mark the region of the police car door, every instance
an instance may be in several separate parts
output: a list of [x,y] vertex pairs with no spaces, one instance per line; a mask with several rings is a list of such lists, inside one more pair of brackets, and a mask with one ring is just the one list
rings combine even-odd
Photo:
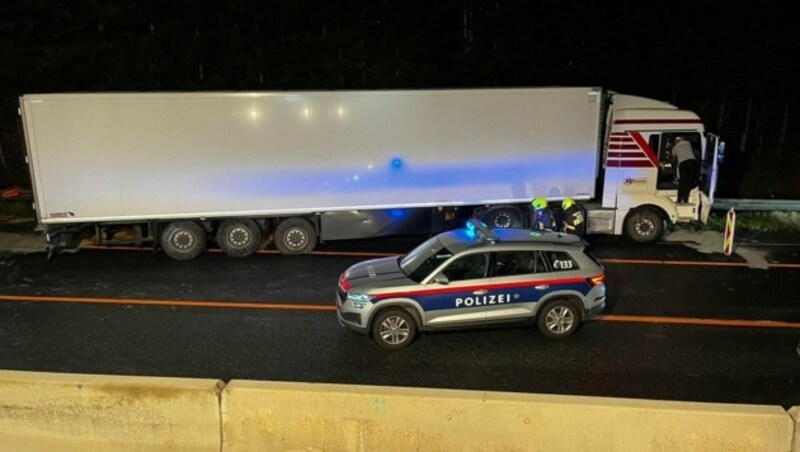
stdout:
[[494,304],[488,304],[486,311],[486,321],[531,317],[537,304],[542,297],[549,292],[549,280],[553,278],[544,261],[544,257],[540,251],[528,250],[495,251],[493,275],[491,287],[489,294],[493,295]]
[[487,278],[489,266],[490,253],[470,253],[451,260],[431,276],[429,283],[430,289],[426,289],[421,296],[415,297],[425,312],[426,324],[432,326],[467,324],[482,321],[484,317],[482,298],[486,292]]

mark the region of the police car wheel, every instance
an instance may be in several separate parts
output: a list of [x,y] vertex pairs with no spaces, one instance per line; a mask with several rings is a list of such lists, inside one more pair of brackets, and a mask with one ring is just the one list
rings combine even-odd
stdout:
[[392,349],[400,349],[409,345],[413,340],[416,334],[416,324],[412,316],[406,312],[400,309],[389,309],[378,314],[373,323],[372,328],[372,333],[375,340],[381,348]]
[[565,300],[557,300],[547,304],[539,314],[537,318],[537,325],[541,333],[547,338],[558,339],[567,337],[574,333],[578,328],[580,324],[580,314],[575,305]]

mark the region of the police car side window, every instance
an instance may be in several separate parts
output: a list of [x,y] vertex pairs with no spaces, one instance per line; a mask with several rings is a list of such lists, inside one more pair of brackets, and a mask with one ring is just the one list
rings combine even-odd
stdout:
[[545,254],[550,264],[550,266],[553,272],[568,271],[578,270],[580,268],[578,264],[567,252],[550,251],[552,252],[546,252]]
[[442,272],[447,277],[450,282],[465,280],[485,278],[488,266],[489,258],[488,254],[471,254],[460,258],[449,264]]
[[496,266],[495,275],[499,277],[540,273],[546,272],[547,270],[540,252],[536,251],[506,251],[506,252],[496,252]]

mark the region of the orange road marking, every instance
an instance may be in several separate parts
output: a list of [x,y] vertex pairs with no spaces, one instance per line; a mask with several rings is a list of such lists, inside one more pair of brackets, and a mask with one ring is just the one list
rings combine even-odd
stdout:
[[14,295],[0,295],[0,301],[11,302],[41,302],[107,304],[130,305],[169,306],[208,308],[232,308],[255,309],[284,310],[336,311],[336,306],[330,305],[320,305],[285,303],[272,303],[220,301],[170,300],[136,299],[71,297]]
[[[631,259],[611,258],[602,258],[597,260],[602,263],[633,265],[633,264],[648,265],[702,266],[705,267],[728,267],[749,268],[748,264],[743,262],[688,261],[684,260]],[[361,257],[389,257],[402,255],[402,253],[366,252],[324,251],[312,251],[309,255],[338,256]],[[151,247],[85,245],[80,247],[83,249],[132,251],[153,251]],[[769,263],[768,268],[800,269],[800,263]],[[280,254],[279,250],[257,250],[256,254]],[[214,253],[221,253],[221,249],[209,249],[206,251]]]
[[764,320],[745,320],[723,319],[692,318],[682,317],[648,316],[619,315],[601,315],[592,319],[595,320],[613,322],[643,323],[711,326],[745,327],[756,328],[785,328],[800,329],[800,322],[791,322]]
[[[357,257],[361,256],[368,257],[372,256],[375,257],[384,257],[399,256],[403,254],[388,253],[376,252],[354,252],[332,251],[313,251],[307,254],[315,255],[334,256],[352,256]],[[280,251],[276,250],[260,250],[256,252],[259,254],[280,254]]]
[[[399,256],[402,254],[397,253],[367,252],[313,251],[313,252],[307,254],[314,255],[341,256],[351,256],[358,257],[362,256],[367,257],[384,257]],[[153,251],[152,247],[118,246],[108,246],[87,245],[79,247],[82,249],[103,250],[134,251]],[[280,254],[280,251],[276,250],[258,250],[255,254]],[[205,251],[213,253],[222,253],[222,249],[210,248]]]
[[800,264],[780,263],[772,263],[768,264],[770,268],[783,268],[796,269],[800,268]]
[[[0,302],[31,302],[54,303],[76,303],[126,305],[171,306],[190,308],[224,308],[278,310],[322,311],[335,311],[337,306],[329,305],[318,305],[291,303],[277,303],[218,301],[162,300],[140,299],[100,298],[16,295],[0,295]],[[591,319],[595,321],[633,323],[666,324],[708,326],[800,329],[800,322],[793,322],[762,320],[716,319],[681,317],[653,316],[619,315],[601,315]]]
[[[598,259],[599,262],[604,263],[629,264],[656,265],[694,266],[717,267],[730,267],[749,268],[748,263],[738,262],[724,262],[702,261],[668,260],[624,259],[606,258],[608,259]],[[800,269],[800,264],[788,263],[768,263],[768,268],[777,268]]]
[[[90,245],[80,245],[79,247],[80,249],[103,250],[109,250],[132,251],[153,251],[152,247],[121,246],[112,246]],[[210,252],[214,252],[216,250],[208,249],[206,250]]]
[[636,259],[624,259],[609,258],[605,259],[598,259],[599,262],[604,263],[632,264],[655,265],[672,265],[695,266],[729,267],[748,267],[748,263],[736,262],[724,262],[702,261],[669,260],[658,260]]

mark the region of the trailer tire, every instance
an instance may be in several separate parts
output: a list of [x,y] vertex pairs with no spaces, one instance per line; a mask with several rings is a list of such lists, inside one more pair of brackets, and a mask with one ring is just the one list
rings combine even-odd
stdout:
[[518,209],[510,207],[502,207],[500,208],[490,209],[481,216],[480,220],[493,229],[520,228],[524,226],[522,218]]
[[313,225],[308,220],[301,218],[288,218],[280,222],[277,227],[274,235],[276,247],[283,254],[305,254],[309,253],[316,247],[317,241],[317,234]]
[[250,255],[257,251],[261,244],[262,235],[261,229],[255,221],[248,219],[230,219],[222,222],[217,230],[216,241],[225,254],[232,257],[245,257]]
[[169,223],[164,229],[161,234],[160,241],[161,247],[168,256],[177,260],[189,260],[198,256],[205,250],[206,244],[206,230],[200,225],[191,221]]
[[624,231],[627,238],[637,243],[651,243],[660,240],[666,230],[666,219],[658,212],[650,208],[642,208],[630,212],[625,220]]

